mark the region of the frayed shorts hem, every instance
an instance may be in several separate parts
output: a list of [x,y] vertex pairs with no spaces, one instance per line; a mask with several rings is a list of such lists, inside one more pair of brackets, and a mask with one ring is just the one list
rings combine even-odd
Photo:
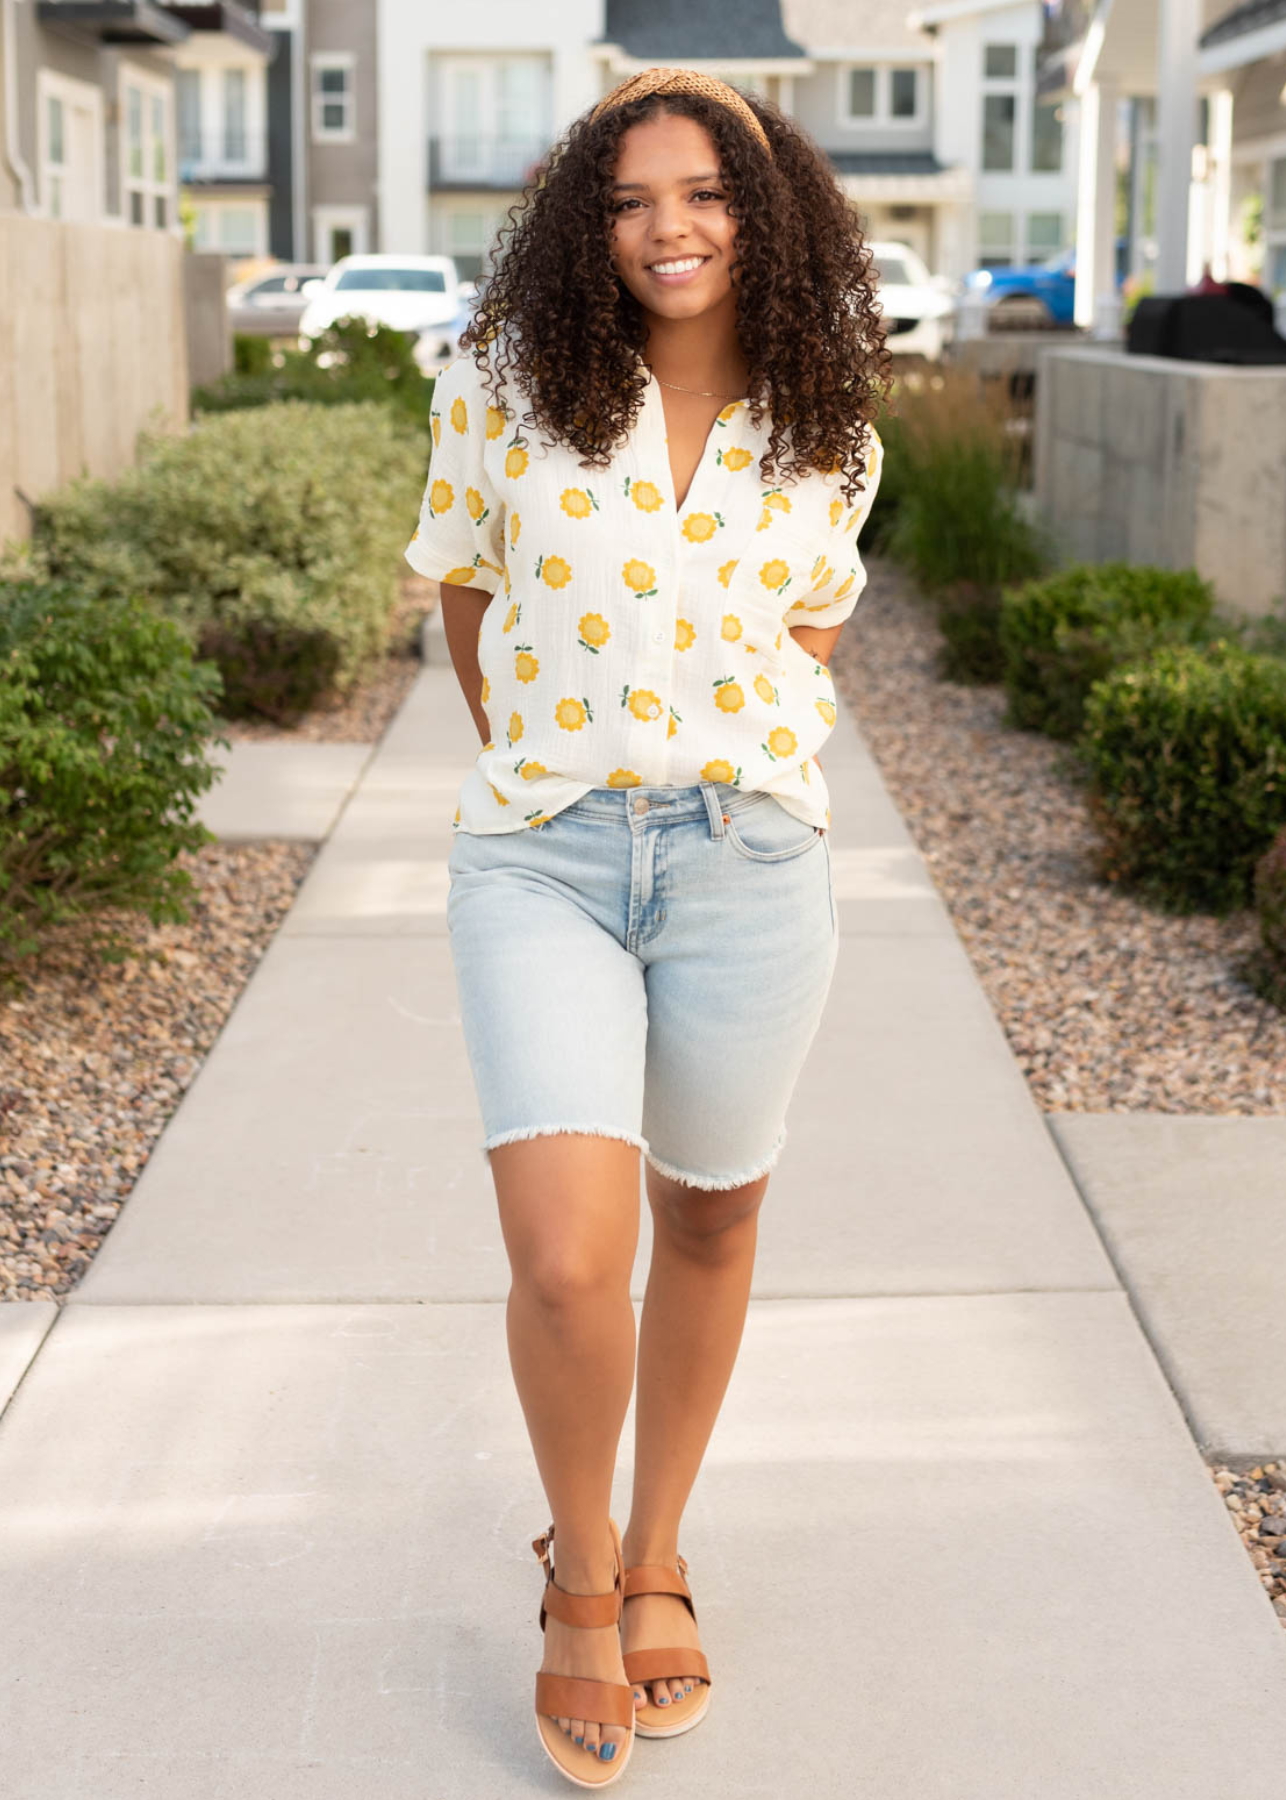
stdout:
[[706,1175],[684,1170],[663,1160],[653,1153],[646,1138],[615,1127],[583,1124],[527,1126],[495,1134],[485,1140],[481,1148],[484,1159],[489,1158],[490,1151],[505,1144],[554,1134],[579,1134],[613,1138],[628,1143],[643,1153],[647,1160],[661,1175],[682,1184],[709,1191],[725,1190],[747,1185],[769,1173],[779,1159],[787,1134],[784,1127],[765,1159],[747,1170],[727,1175]]

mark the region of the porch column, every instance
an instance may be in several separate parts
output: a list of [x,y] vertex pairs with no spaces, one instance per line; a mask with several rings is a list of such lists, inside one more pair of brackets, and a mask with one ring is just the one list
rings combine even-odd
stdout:
[[1116,336],[1119,329],[1119,307],[1115,284],[1115,145],[1118,84],[1114,77],[1094,82],[1080,98],[1078,191],[1076,229],[1076,271],[1074,293],[1074,322],[1098,336]]
[[1191,171],[1197,107],[1196,59],[1198,34],[1201,28],[1201,0],[1158,0],[1157,109],[1158,149],[1156,226],[1157,242],[1156,293],[1180,293],[1186,285]]
[[1231,181],[1231,158],[1233,127],[1233,93],[1231,87],[1218,88],[1210,97],[1211,202],[1209,248],[1212,275],[1216,280],[1223,281],[1230,279]]

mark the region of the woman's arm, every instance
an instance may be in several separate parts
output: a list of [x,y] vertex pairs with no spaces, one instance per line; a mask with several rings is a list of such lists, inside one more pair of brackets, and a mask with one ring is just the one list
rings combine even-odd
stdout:
[[483,744],[490,741],[491,733],[481,699],[482,678],[477,649],[483,615],[493,596],[483,590],[441,582],[440,591],[444,631],[453,666]]
[[790,635],[819,663],[826,666],[843,627],[842,623],[831,627],[796,626],[790,628]]

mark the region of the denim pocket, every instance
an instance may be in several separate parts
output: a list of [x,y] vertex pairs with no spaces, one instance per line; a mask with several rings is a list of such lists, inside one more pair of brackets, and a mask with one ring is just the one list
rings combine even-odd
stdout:
[[724,831],[732,847],[746,859],[761,862],[780,862],[800,856],[823,841],[821,829],[795,817],[769,795],[764,795],[762,799],[730,813]]

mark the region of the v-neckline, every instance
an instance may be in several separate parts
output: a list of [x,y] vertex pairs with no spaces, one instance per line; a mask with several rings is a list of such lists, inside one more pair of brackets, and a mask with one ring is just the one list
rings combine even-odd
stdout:
[[[682,503],[679,502],[668,451],[668,429],[660,383],[653,373],[649,372],[649,396],[654,404],[663,461],[667,476],[671,505],[676,522],[681,522],[689,508],[694,492],[702,481],[708,460],[714,431],[719,427],[722,414],[728,407],[721,408],[712,420],[688,484]],[[740,399],[727,403],[735,408],[745,403]]]

